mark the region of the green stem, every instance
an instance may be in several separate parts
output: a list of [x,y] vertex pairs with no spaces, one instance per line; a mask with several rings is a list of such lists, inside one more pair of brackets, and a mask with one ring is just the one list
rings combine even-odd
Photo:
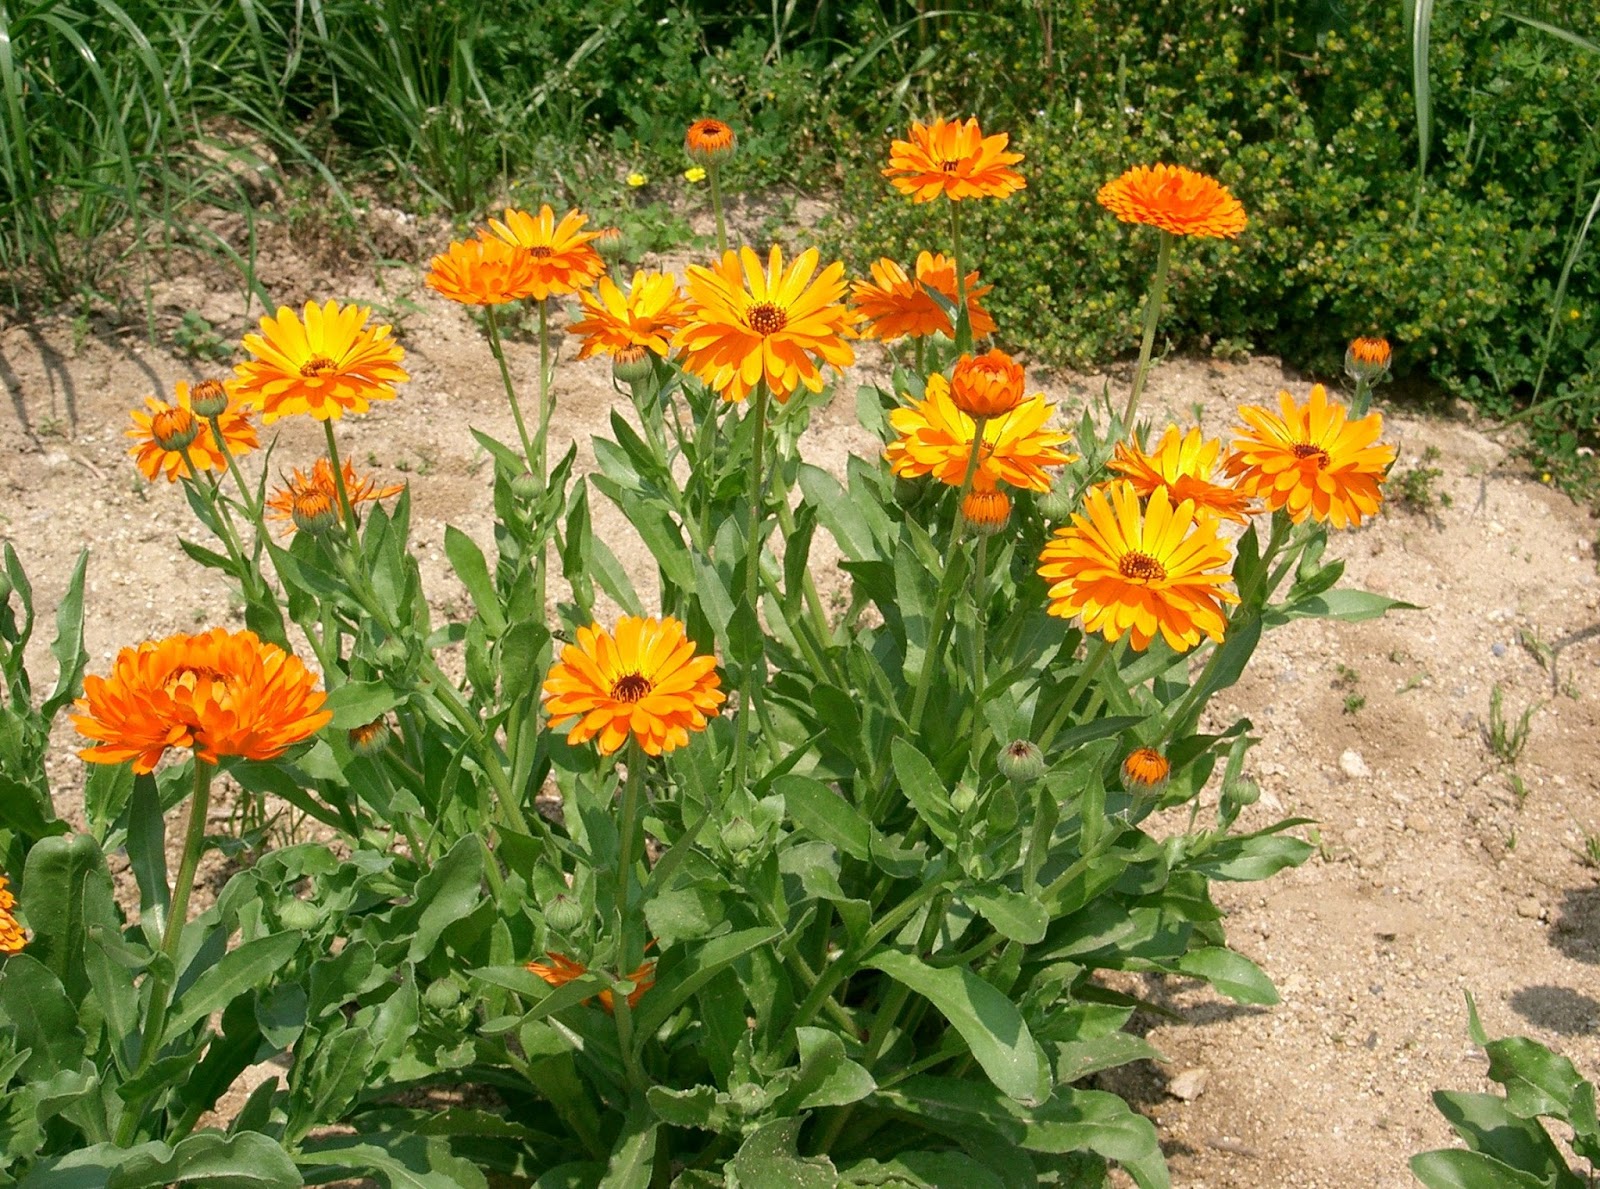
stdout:
[[630,736],[626,758],[627,768],[620,811],[618,864],[614,905],[616,919],[614,936],[618,938],[618,965],[621,970],[634,970],[643,956],[642,944],[636,947],[630,944],[629,902],[635,857],[635,836],[640,830],[640,817],[645,781],[646,757],[638,741]]
[[251,520],[259,526],[263,510],[255,503],[245,479],[231,450],[228,449],[221,429],[219,416],[213,416],[207,419],[212,429],[214,443],[225,460],[228,469],[240,489],[244,507]]
[[188,471],[187,480],[202,497],[216,521],[214,527],[238,573],[239,579],[248,597],[251,593],[252,572],[243,559],[242,544],[225,503],[218,498],[216,489],[203,480],[193,461],[188,445],[179,448],[179,453]]
[[1096,643],[1055,715],[1043,733],[1039,742],[1041,749],[1047,751],[1071,714],[1076,702],[1114,648],[1114,641],[1101,637]]
[[[531,469],[534,455],[534,448],[529,436],[504,351],[498,324],[498,318],[494,305],[484,306],[489,344],[498,366],[524,453],[525,461]],[[542,353],[541,358],[541,377],[544,362]],[[543,399],[543,391],[541,387],[541,403]],[[543,313],[543,303],[541,303],[541,316]]]
[[1356,389],[1352,399],[1349,414],[1351,420],[1358,419],[1366,415],[1370,405],[1372,387],[1369,380],[1364,377],[1357,380]]
[[985,677],[987,613],[987,547],[989,538],[986,534],[979,536],[973,583],[975,615],[973,653],[973,699],[972,766],[976,772],[984,734],[985,720],[981,710],[985,689]]
[[728,251],[718,165],[714,160],[707,165],[715,219],[718,249],[719,255]]
[[322,423],[324,428],[327,447],[343,521],[352,544],[359,543],[358,526],[345,483],[342,463],[339,455],[331,419],[324,419]]
[[540,377],[539,394],[540,398],[539,423],[534,445],[535,458],[530,457],[529,464],[542,487],[548,473],[546,457],[549,427],[553,411],[551,396],[552,376],[550,353],[548,302],[542,299],[538,304],[540,332]]
[[1148,375],[1158,320],[1164,298],[1171,256],[1175,236],[1162,229],[1156,269],[1147,301],[1139,360],[1128,402],[1122,418],[1124,433],[1130,433],[1134,425],[1134,418]]
[[961,235],[960,202],[952,200],[949,204],[951,215],[952,257],[954,266],[957,293],[955,333],[955,344],[958,353],[972,351],[972,337],[970,317],[967,305],[966,287],[961,247]]
[[739,711],[736,727],[733,773],[736,787],[744,787],[747,768],[751,718],[758,687],[764,684],[764,649],[759,629],[759,608],[761,529],[764,520],[763,479],[767,416],[768,388],[764,377],[757,384],[754,396],[754,435],[752,445],[751,489],[747,535],[744,601],[756,625],[757,655],[742,667]]

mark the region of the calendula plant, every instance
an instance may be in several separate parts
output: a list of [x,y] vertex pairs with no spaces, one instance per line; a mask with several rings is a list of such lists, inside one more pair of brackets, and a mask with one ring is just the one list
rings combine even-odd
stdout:
[[[914,266],[883,260],[853,286],[815,251],[731,249],[686,273],[610,277],[582,214],[511,211],[432,260],[428,285],[479,312],[518,432],[514,446],[474,434],[493,461],[494,553],[451,527],[444,548],[473,602],[469,620],[435,625],[407,544],[410,497],[340,458],[335,421],[397,394],[403,353],[363,308],[311,303],[264,318],[233,378],[138,415],[134,451],[149,473],[184,482],[197,516],[224,547],[184,546],[242,584],[252,629],[145,643],[85,682],[76,722],[93,744],[87,835],[21,840],[20,923],[0,940],[20,952],[0,969],[0,1062],[19,1107],[5,1142],[16,1181],[137,1185],[225,1176],[288,1184],[365,1171],[401,1185],[480,1184],[487,1173],[562,1186],[1094,1184],[1116,1163],[1146,1189],[1169,1183],[1153,1125],[1091,1077],[1154,1051],[1125,1027],[1140,1002],[1109,971],[1190,975],[1247,1004],[1276,1001],[1267,974],[1228,946],[1210,882],[1262,879],[1312,853],[1285,821],[1245,832],[1249,721],[1205,729],[1208,700],[1240,677],[1265,629],[1304,616],[1367,618],[1393,601],[1340,589],[1327,535],[1374,515],[1390,461],[1377,412],[1353,417],[1322,390],[1243,409],[1231,444],[1173,425],[1156,440],[1126,412],[1065,418],[1006,352],[977,346],[995,327],[960,239],[962,203],[1002,201],[1022,187],[1021,157],[970,120],[915,126],[884,172],[914,200],[950,204]],[[609,356],[620,399],[589,475],[574,474],[575,446],[549,462],[559,346],[553,301],[568,298],[579,356]],[[862,387],[855,404],[883,449],[833,474],[805,460],[798,443],[864,336],[889,342],[898,364],[888,387]],[[237,409],[322,420],[327,452],[270,495],[237,461],[256,446]],[[1157,173],[1137,187],[1137,221],[1239,234],[1244,216],[1226,190]],[[272,797],[318,823],[322,839],[277,847],[262,814],[238,836],[207,837],[207,803],[223,778],[245,799]],[[502,307],[532,301],[541,345],[536,415],[527,417],[504,350]],[[592,498],[613,502],[649,549],[654,572],[630,572],[591,525]],[[203,855],[256,853],[200,912],[187,911]],[[287,1073],[260,1083],[232,1119],[205,1120],[245,1066],[270,1058]],[[137,914],[113,902],[104,854],[126,848],[138,885]],[[735,150],[732,132],[699,127],[687,147],[709,169]],[[163,812],[186,813],[179,870],[168,880]],[[303,639],[321,676],[288,652]]]

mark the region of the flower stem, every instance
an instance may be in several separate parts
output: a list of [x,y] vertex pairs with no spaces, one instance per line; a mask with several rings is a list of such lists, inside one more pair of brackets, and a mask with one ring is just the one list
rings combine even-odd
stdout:
[[342,463],[339,455],[331,419],[323,419],[323,424],[328,452],[341,511],[341,515],[352,544],[359,544],[358,526],[345,483]]
[[549,426],[553,412],[551,396],[552,379],[548,305],[547,300],[540,300],[538,304],[540,331],[540,398],[539,423],[534,445],[537,459],[530,457],[529,464],[541,485],[545,482],[547,472],[546,455]]
[[728,251],[718,164],[713,161],[707,165],[716,227],[718,250],[719,254]]
[[[523,449],[526,463],[532,468],[533,449],[504,352],[495,307],[490,305],[484,307],[489,344],[497,363]],[[544,306],[541,302],[541,316]]]
[[1147,301],[1138,365],[1127,405],[1122,418],[1124,432],[1132,432],[1135,415],[1148,375],[1156,330],[1166,288],[1174,238],[1170,232],[1162,230],[1157,263]]
[[957,290],[955,337],[957,353],[972,351],[972,333],[967,301],[964,264],[961,249],[961,232],[960,203],[952,200],[949,204],[951,215],[952,254]]
[[183,446],[178,450],[188,472],[186,479],[205,502],[217,522],[212,527],[223,543],[231,560],[238,571],[238,576],[247,596],[252,594],[251,570],[243,560],[242,540],[239,536],[225,505],[217,496],[216,489],[202,480],[193,460],[189,446]]
[[263,510],[255,503],[245,479],[232,452],[227,446],[221,429],[219,416],[213,416],[208,419],[213,435],[213,441],[225,460],[228,469],[240,489],[244,506],[252,521],[259,526]]
[[763,480],[767,419],[768,388],[764,377],[757,384],[754,396],[754,434],[752,446],[751,486],[747,542],[744,602],[749,609],[755,626],[757,654],[742,665],[739,714],[736,726],[734,772],[737,787],[743,787],[748,759],[750,719],[758,688],[764,685],[764,672],[758,677],[758,670],[764,669],[764,649],[759,627],[759,605],[761,530],[764,519]]
[[1365,416],[1370,406],[1372,386],[1370,381],[1366,377],[1358,379],[1348,415],[1350,419],[1358,419]]
[[1039,744],[1042,750],[1048,750],[1070,715],[1077,701],[1112,651],[1115,642],[1102,637],[1096,643],[1067,693],[1057,712],[1041,736]]
[[973,654],[973,700],[974,718],[971,744],[972,748],[972,766],[976,769],[983,738],[985,723],[981,710],[985,689],[985,676],[987,613],[987,557],[988,535],[981,535],[978,540],[973,581],[973,592],[975,612]]
[[635,859],[635,836],[640,830],[639,819],[642,805],[647,759],[637,739],[630,736],[626,759],[627,769],[622,798],[619,825],[618,865],[614,907],[616,915],[615,935],[618,940],[618,968],[625,970],[633,970],[644,956],[642,943],[636,947],[632,944],[629,913],[630,887]]

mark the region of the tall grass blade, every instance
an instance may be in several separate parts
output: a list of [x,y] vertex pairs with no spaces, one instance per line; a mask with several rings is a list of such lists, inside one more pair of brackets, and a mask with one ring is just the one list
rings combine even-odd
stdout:
[[1585,38],[1567,29],[1537,19],[1514,13],[1506,12],[1500,14],[1525,25],[1565,41],[1588,52],[1600,53],[1600,44]]
[[1418,137],[1419,164],[1418,171],[1419,180],[1425,176],[1431,144],[1431,95],[1429,75],[1430,39],[1434,0],[1403,0],[1403,13],[1410,37],[1412,56],[1413,91]]
[[1541,354],[1539,371],[1534,385],[1533,399],[1536,403],[1541,389],[1557,329],[1570,277],[1596,219],[1600,216],[1600,186],[1581,225],[1569,245],[1552,301],[1551,314]]

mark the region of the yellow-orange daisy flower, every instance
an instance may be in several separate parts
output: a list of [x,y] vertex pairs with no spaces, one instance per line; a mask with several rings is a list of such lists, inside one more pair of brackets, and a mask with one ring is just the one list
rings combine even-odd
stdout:
[[[558,988],[589,973],[586,965],[560,953],[547,951],[548,962],[533,961],[526,964],[526,968],[554,988]],[[630,1009],[635,1008],[642,997],[654,985],[655,959],[647,959],[637,969],[623,977],[634,985],[634,989],[625,997]],[[597,997],[607,1014],[614,1013],[614,997],[611,989],[600,990]]]
[[[885,257],[870,266],[872,281],[858,280],[851,283],[851,299],[857,313],[864,321],[863,337],[888,341],[904,337],[923,337],[940,334],[953,338],[955,333],[951,317],[932,294],[938,292],[953,308],[958,300],[954,263],[942,254],[923,252],[918,255],[914,279],[896,262]],[[981,337],[994,332],[995,322],[979,300],[994,288],[990,285],[979,286],[979,272],[975,270],[965,276],[968,314],[974,336]]]
[[223,449],[236,456],[248,453],[259,446],[256,428],[232,384],[227,385],[228,404],[217,420],[224,440],[220,449],[208,420],[195,414],[192,408],[190,385],[179,380],[174,387],[174,400],[170,405],[151,396],[145,397],[146,409],[130,411],[133,427],[124,433],[136,443],[128,450],[140,471],[151,481],[164,474],[170,483],[189,474],[181,451],[164,447],[161,443],[174,441],[173,434],[178,431],[180,441],[192,428],[193,434],[186,446],[187,455],[199,471],[224,471],[227,465]]
[[597,737],[600,754],[612,754],[632,735],[647,754],[658,755],[687,744],[690,732],[703,730],[724,699],[713,656],[697,655],[680,621],[669,617],[662,620],[623,616],[611,634],[597,624],[578,630],[576,644],[565,646],[542,686],[542,694],[553,728],[572,723],[567,739],[574,746]]
[[[266,502],[267,517],[281,522],[281,533],[290,534],[308,522],[329,515],[334,522],[339,516],[338,492],[331,463],[325,458],[318,458],[309,474],[296,468],[284,485],[276,488]],[[345,490],[352,507],[362,502],[378,500],[399,494],[404,488],[402,484],[379,485],[374,478],[359,476],[350,461],[343,461],[342,468]]]
[[12,913],[16,903],[13,894],[9,891],[7,877],[0,873],[0,954],[14,954],[22,952],[27,943],[26,934]]
[[911,196],[914,202],[928,202],[943,195],[953,201],[974,198],[1005,198],[1026,186],[1024,177],[1010,166],[1022,160],[1023,154],[1007,151],[1008,133],[984,137],[976,117],[963,121],[935,120],[930,126],[913,121],[908,140],[895,140],[891,146],[888,166],[881,172],[899,192]]
[[704,118],[695,121],[687,128],[685,139],[685,150],[690,158],[703,164],[714,164],[732,155],[736,147],[737,139],[736,132],[727,124],[714,118]]
[[1342,528],[1356,525],[1377,511],[1382,499],[1380,487],[1397,452],[1393,446],[1376,444],[1382,432],[1382,415],[1375,411],[1351,421],[1344,406],[1328,400],[1324,386],[1315,384],[1304,407],[1296,403],[1288,391],[1280,391],[1278,414],[1259,406],[1242,406],[1238,411],[1246,425],[1235,429],[1238,435],[1224,468],[1235,478],[1238,489],[1261,500],[1270,511],[1284,510],[1296,524],[1309,517]]
[[575,210],[567,212],[557,224],[552,208],[546,203],[536,216],[514,208],[505,209],[504,221],[490,220],[490,227],[494,235],[527,251],[532,259],[534,275],[530,293],[535,299],[571,294],[587,288],[606,271],[604,262],[592,244],[601,232],[581,230],[588,218]]
[[636,271],[625,294],[609,276],[601,277],[595,291],[583,291],[578,295],[584,317],[566,327],[569,333],[584,336],[578,357],[582,359],[600,353],[615,357],[631,348],[642,348],[664,358],[669,351],[673,332],[683,325],[689,316],[690,306],[672,275],[656,271]]
[[480,236],[469,240],[452,242],[444,253],[433,257],[425,283],[443,297],[462,304],[486,306],[504,304],[533,296],[540,284],[535,258],[527,249],[494,236]]
[[1223,444],[1219,439],[1204,439],[1197,426],[1184,433],[1176,426],[1168,426],[1154,452],[1146,454],[1136,442],[1119,442],[1107,466],[1130,481],[1141,498],[1148,498],[1157,488],[1165,488],[1174,507],[1185,500],[1193,501],[1198,512],[1213,514],[1242,524],[1249,520],[1250,498],[1233,487],[1213,482]]
[[[907,479],[930,475],[947,485],[960,487],[965,475],[976,430],[976,422],[952,403],[949,381],[940,373],[928,379],[924,399],[889,413],[890,424],[901,435],[884,449],[894,474]],[[1007,415],[987,420],[973,487],[992,489],[995,481],[1040,492],[1049,490],[1052,480],[1045,468],[1064,465],[1074,457],[1059,448],[1071,436],[1067,432],[1044,428],[1056,410],[1041,394],[1022,402]]]
[[1170,760],[1159,751],[1150,747],[1140,747],[1130,752],[1125,758],[1121,766],[1121,773],[1124,789],[1132,794],[1149,796],[1159,793],[1166,785],[1171,769]]
[[1159,164],[1132,168],[1100,189],[1096,200],[1123,222],[1147,224],[1179,236],[1235,238],[1248,224],[1243,207],[1228,189],[1212,178],[1180,166]]
[[204,761],[215,763],[227,755],[257,760],[272,759],[326,725],[333,715],[322,708],[326,695],[316,687],[317,678],[299,659],[248,631],[233,633],[218,627],[199,635],[180,634],[120,650],[109,676],[87,675],[73,721],[80,733],[98,744],[79,751],[80,758],[95,763],[131,762],[134,773],[150,773],[169,747],[193,747]]
[[371,309],[357,305],[343,306],[331,300],[321,306],[309,300],[303,308],[303,319],[288,307],[280,307],[275,315],[261,317],[259,334],[245,335],[242,346],[255,357],[236,366],[238,396],[261,409],[263,422],[270,424],[280,417],[302,413],[324,421],[367,410],[371,401],[394,399],[394,385],[409,378],[399,364],[405,353],[392,339],[390,325],[368,326]]
[[854,336],[854,316],[842,302],[845,289],[842,262],[833,262],[818,275],[819,253],[809,248],[785,268],[780,248],[772,246],[764,269],[760,258],[748,247],[725,253],[713,267],[689,266],[687,281],[692,306],[688,323],[674,337],[674,346],[682,351],[682,365],[730,402],[745,399],[764,378],[771,394],[782,403],[801,385],[815,393],[824,387],[823,363],[841,368],[853,363],[854,351],[846,339]]
[[1024,369],[1005,352],[994,349],[979,356],[963,354],[953,368],[950,383],[951,399],[958,409],[970,416],[991,418],[1004,415],[1021,403],[1025,393]]
[[1166,488],[1157,488],[1143,512],[1133,484],[1121,479],[1088,491],[1083,514],[1073,513],[1071,525],[1058,529],[1041,554],[1039,572],[1050,584],[1048,614],[1062,617],[1082,616],[1085,631],[1113,641],[1129,634],[1133,649],[1144,650],[1158,633],[1179,653],[1199,643],[1202,634],[1220,642],[1227,625],[1222,602],[1238,602],[1238,596],[1223,587],[1230,580],[1228,547],[1217,538],[1217,520],[1207,517],[1196,518],[1194,505],[1188,501],[1172,506]]

